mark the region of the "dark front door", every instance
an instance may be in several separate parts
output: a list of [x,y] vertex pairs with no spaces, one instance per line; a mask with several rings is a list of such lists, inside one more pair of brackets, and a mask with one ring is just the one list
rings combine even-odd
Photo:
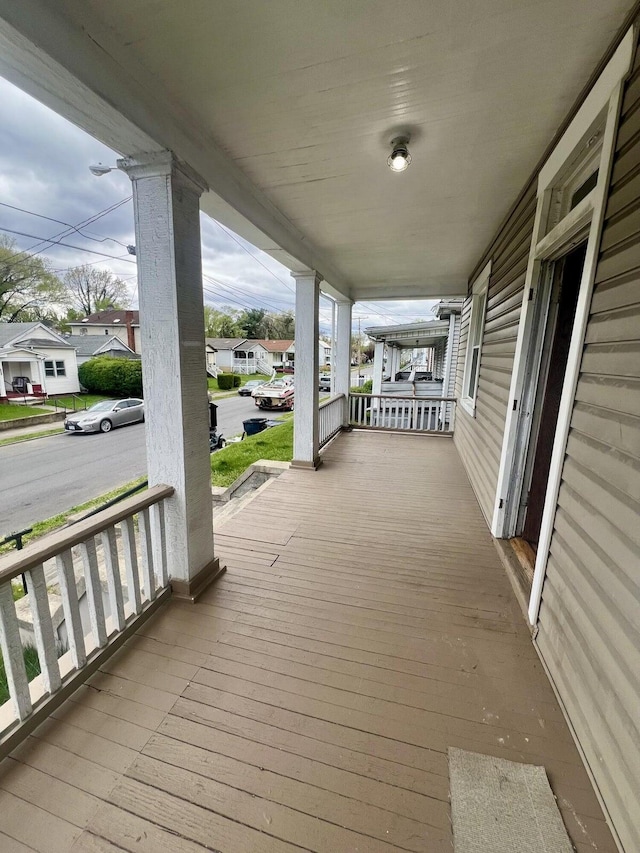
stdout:
[[545,496],[547,488],[553,445],[575,314],[587,244],[583,244],[557,262],[552,300],[556,300],[555,323],[552,333],[548,369],[541,379],[543,386],[539,389],[537,397],[542,406],[536,443],[533,449],[534,457],[531,482],[522,537],[535,548],[539,540]]

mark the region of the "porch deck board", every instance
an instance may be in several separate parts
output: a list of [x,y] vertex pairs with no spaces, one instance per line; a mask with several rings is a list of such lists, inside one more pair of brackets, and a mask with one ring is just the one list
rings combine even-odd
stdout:
[[216,531],[217,552],[229,569],[195,606],[171,602],[12,755],[0,771],[2,850],[147,851],[262,853],[308,850],[319,853],[452,850],[447,753],[449,745],[545,767],[570,835],[579,853],[616,850],[589,780],[537,655],[452,441],[447,438],[358,432],[340,436],[327,450],[319,472],[287,471]]

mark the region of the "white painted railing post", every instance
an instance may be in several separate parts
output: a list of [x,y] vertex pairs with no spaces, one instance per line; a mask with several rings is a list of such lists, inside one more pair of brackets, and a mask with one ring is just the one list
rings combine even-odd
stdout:
[[31,701],[20,633],[13,600],[12,590],[10,581],[0,585],[0,648],[3,658],[10,696],[18,719],[23,720],[31,713]]
[[321,277],[316,271],[292,272],[296,285],[295,367],[295,395],[294,418],[293,467],[315,469],[320,465],[319,448],[319,304],[319,288]]
[[34,635],[40,663],[44,687],[48,693],[53,694],[58,690],[61,684],[61,678],[57,655],[56,641],[49,604],[47,587],[42,563],[26,573],[27,588],[33,621]]
[[176,161],[169,151],[141,155],[118,161],[118,166],[130,176],[133,186],[138,272],[149,484],[166,483],[174,488],[174,496],[167,502],[166,521],[167,563],[174,595],[190,600],[221,571],[214,556],[211,499],[209,437],[205,372],[204,329],[199,198],[205,188],[203,180],[187,166]]

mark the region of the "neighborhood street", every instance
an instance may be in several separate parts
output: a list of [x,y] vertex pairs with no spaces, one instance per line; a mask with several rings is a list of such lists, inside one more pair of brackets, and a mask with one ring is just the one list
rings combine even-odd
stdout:
[[[8,534],[50,517],[105,493],[146,473],[145,424],[136,424],[116,429],[107,434],[62,434],[16,444],[0,447],[1,488],[0,493],[0,539]],[[217,401],[219,432],[228,439],[243,432],[243,420],[259,416],[278,417],[277,413],[260,413],[251,398],[237,396]]]

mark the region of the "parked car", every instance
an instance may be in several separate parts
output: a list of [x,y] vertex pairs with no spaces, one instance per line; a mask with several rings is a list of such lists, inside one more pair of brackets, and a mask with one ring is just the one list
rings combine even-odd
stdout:
[[128,398],[119,400],[107,400],[96,403],[85,411],[67,416],[64,422],[64,429],[71,432],[80,432],[84,433],[101,432],[106,433],[115,427],[137,422],[143,422],[145,418],[144,413],[144,403],[142,399],[134,398]]
[[240,387],[237,393],[241,396],[252,396],[252,392],[264,385],[269,380],[265,379],[266,380],[252,380],[248,381],[245,385]]
[[331,374],[320,375],[319,382],[319,391],[331,392]]

